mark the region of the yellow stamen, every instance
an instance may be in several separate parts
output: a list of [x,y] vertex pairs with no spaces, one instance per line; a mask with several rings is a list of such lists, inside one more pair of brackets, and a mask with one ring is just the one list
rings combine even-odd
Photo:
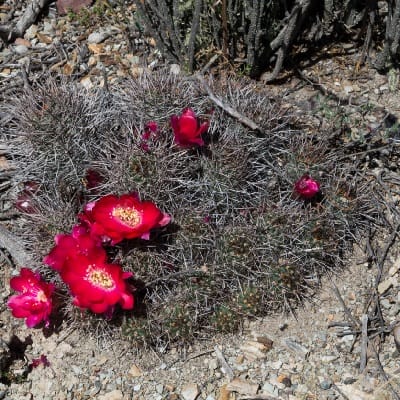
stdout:
[[43,302],[47,302],[48,300],[47,296],[45,295],[44,291],[41,290],[38,292],[36,297],[38,301]]
[[130,208],[118,207],[118,206],[113,209],[112,215],[117,218],[122,222],[127,225],[133,228],[140,224],[141,220],[141,216],[139,212],[134,208]]
[[103,271],[90,268],[87,275],[87,279],[94,285],[104,289],[110,289],[114,287],[114,282],[109,274]]

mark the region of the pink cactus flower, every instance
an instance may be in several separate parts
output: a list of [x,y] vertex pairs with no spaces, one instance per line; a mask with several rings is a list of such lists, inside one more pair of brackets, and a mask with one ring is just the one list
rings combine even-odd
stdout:
[[8,301],[8,305],[12,311],[13,316],[17,318],[26,318],[26,324],[29,328],[37,325],[44,320],[46,328],[49,324],[49,318],[52,308],[52,301],[51,297],[54,290],[54,285],[43,281],[38,273],[33,272],[31,269],[26,268],[22,268],[19,276],[13,277],[10,281],[10,285],[12,289],[20,293],[21,294],[11,296]]
[[305,174],[295,183],[294,191],[302,198],[305,199],[309,199],[313,198],[316,194],[320,192],[320,186],[319,182],[310,177],[309,175]]

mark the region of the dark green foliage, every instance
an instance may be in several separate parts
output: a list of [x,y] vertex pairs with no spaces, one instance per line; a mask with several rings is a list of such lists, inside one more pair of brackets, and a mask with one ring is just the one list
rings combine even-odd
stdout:
[[[127,82],[109,92],[98,90],[92,93],[67,82],[56,83],[52,80],[21,95],[7,106],[12,119],[4,131],[18,167],[16,185],[31,179],[41,183],[35,204],[39,213],[25,216],[20,234],[39,261],[52,248],[55,233],[69,232],[84,204],[110,193],[120,194],[136,191],[144,199],[153,201],[174,219],[169,225],[153,232],[149,241],[140,240],[126,241],[109,250],[110,260],[121,264],[124,269],[134,273],[136,307],[131,314],[118,315],[109,323],[117,325],[133,342],[164,345],[170,341],[184,341],[218,331],[230,332],[240,327],[245,316],[261,316],[272,311],[293,306],[317,284],[321,275],[341,267],[354,240],[378,214],[371,183],[359,169],[357,157],[348,157],[344,147],[331,144],[331,132],[317,132],[313,135],[291,128],[291,119],[269,95],[251,82],[234,80],[210,83],[214,92],[261,127],[261,132],[253,132],[212,104],[193,80],[162,71]],[[181,149],[174,145],[170,117],[189,105],[203,119],[211,120],[204,148]],[[321,183],[322,195],[314,201],[302,201],[293,194],[294,182],[307,172]],[[149,120],[159,124],[158,137],[148,143],[150,151],[143,151],[141,134]],[[100,323],[88,313],[73,312],[66,306],[64,313],[87,328]],[[85,177],[89,167],[99,172],[105,180],[95,189],[88,189]],[[51,273],[47,267],[41,266],[48,277]]]
[[374,64],[377,69],[384,70],[400,61],[400,52],[398,28],[400,21],[400,1],[381,2],[354,0],[328,0],[323,2],[311,0],[290,0],[286,1],[272,0],[223,0],[219,1],[209,0],[136,0],[136,4],[139,12],[139,18],[156,40],[159,48],[166,58],[186,66],[189,71],[204,65],[217,53],[220,57],[224,64],[227,60],[248,75],[258,77],[267,70],[273,70],[264,80],[271,81],[276,79],[285,61],[293,52],[294,43],[311,54],[319,51],[324,46],[342,41],[352,40],[365,43],[360,51],[359,63],[364,62],[372,45],[378,43],[382,50],[377,56]]

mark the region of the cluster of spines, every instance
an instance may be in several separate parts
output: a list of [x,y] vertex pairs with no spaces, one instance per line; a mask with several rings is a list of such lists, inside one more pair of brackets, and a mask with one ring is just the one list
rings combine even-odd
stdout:
[[[101,89],[90,93],[70,83],[51,81],[23,94],[7,106],[13,120],[4,131],[19,167],[16,183],[32,180],[40,182],[35,205],[38,213],[26,217],[26,223],[20,233],[40,261],[52,246],[55,233],[69,230],[84,204],[108,193],[138,192],[141,198],[153,201],[175,218],[163,232],[154,232],[149,243],[122,243],[112,255],[127,269],[135,272],[138,306],[123,324],[123,331],[131,336],[133,341],[158,343],[164,341],[190,339],[201,332],[230,331],[239,327],[241,318],[265,313],[303,295],[310,278],[341,264],[341,253],[349,248],[349,238],[365,225],[365,215],[373,216],[374,208],[367,182],[357,172],[350,158],[343,157],[340,148],[332,147],[324,134],[314,135],[290,128],[290,118],[262,92],[253,90],[253,84],[234,80],[223,83],[210,82],[214,91],[243,114],[257,122],[263,132],[253,132],[215,106],[193,80],[164,73],[145,75],[116,88],[110,93]],[[211,121],[204,148],[182,149],[174,145],[169,117],[191,106],[201,117]],[[323,197],[315,204],[297,200],[293,193],[293,183],[307,171],[321,182]],[[143,127],[150,121],[157,121],[159,134],[146,151],[141,146]],[[87,189],[85,174],[88,169],[96,169],[104,179],[96,190]]]

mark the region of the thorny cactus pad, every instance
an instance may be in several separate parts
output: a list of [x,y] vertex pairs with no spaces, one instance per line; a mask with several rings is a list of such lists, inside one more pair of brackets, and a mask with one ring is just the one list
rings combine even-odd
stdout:
[[[377,214],[371,184],[359,168],[354,156],[349,157],[346,148],[332,143],[330,132],[307,133],[293,128],[292,119],[268,93],[251,82],[232,80],[209,83],[215,94],[259,126],[261,131],[253,132],[213,104],[195,81],[163,71],[142,76],[114,87],[111,92],[100,89],[90,92],[74,84],[50,79],[15,98],[6,106],[11,119],[3,130],[18,167],[15,183],[23,189],[24,182],[37,182],[38,188],[29,200],[35,213],[25,213],[20,235],[39,263],[49,252],[48,265],[58,257],[53,249],[54,235],[68,235],[86,205],[97,201],[100,215],[100,198],[113,195],[112,214],[129,232],[137,227],[141,214],[128,214],[117,205],[123,194],[132,193],[157,205],[152,224],[132,235],[109,235],[114,241],[112,248],[106,245],[107,263],[121,265],[124,271],[133,273],[135,308],[128,312],[120,310],[108,324],[123,322],[122,331],[137,343],[164,344],[172,340],[186,340],[220,331],[231,331],[241,326],[242,317],[263,315],[274,310],[291,307],[314,287],[321,275],[342,265],[344,252],[351,248],[351,242]],[[189,109],[192,127],[200,146],[179,147],[176,142],[177,131],[183,127],[176,120],[171,127],[171,117]],[[312,176],[314,184],[310,191],[323,188],[323,196],[308,201],[294,192],[295,185],[301,176]],[[64,310],[66,317],[84,326],[80,315],[67,306]],[[40,270],[62,286],[55,272],[42,265]],[[135,201],[128,210],[139,210],[139,200]],[[88,312],[83,321],[99,320]],[[73,287],[74,293],[80,303],[80,288]],[[114,301],[126,308],[126,302],[120,297]],[[152,229],[151,237],[142,237]],[[105,263],[100,271],[109,271]],[[83,268],[81,274],[87,274],[89,269]]]

